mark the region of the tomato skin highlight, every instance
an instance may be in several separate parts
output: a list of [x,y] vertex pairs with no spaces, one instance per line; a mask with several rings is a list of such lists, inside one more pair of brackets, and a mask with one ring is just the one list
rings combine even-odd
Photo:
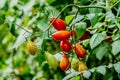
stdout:
[[82,46],[77,43],[76,42],[75,51],[77,56],[81,58],[85,58],[86,56],[86,51],[85,50]]
[[[66,29],[66,25],[65,22],[59,18],[57,18],[56,21],[55,18],[52,18],[50,19],[50,23],[52,23],[52,26],[57,30],[59,31],[59,30],[65,30]],[[55,20],[55,21],[54,20]],[[54,21],[54,22],[53,21]],[[53,22],[53,23],[52,22]]]
[[66,40],[70,38],[71,34],[71,32],[64,30],[60,30],[62,31],[58,31],[52,34],[52,38],[58,41]]
[[71,43],[67,40],[62,41],[60,42],[60,46],[61,50],[66,51],[64,52],[69,52],[71,49]]
[[66,54],[63,54],[60,62],[60,67],[62,71],[65,71],[69,68],[70,64],[69,60]]

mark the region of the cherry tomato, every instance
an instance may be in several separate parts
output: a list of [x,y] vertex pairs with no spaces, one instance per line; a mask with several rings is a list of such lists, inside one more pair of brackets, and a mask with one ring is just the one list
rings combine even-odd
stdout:
[[[50,23],[52,23],[53,27],[57,30],[59,31],[59,30],[65,30],[66,29],[66,25],[65,22],[62,20],[61,19],[57,18],[56,21],[55,18],[52,18],[50,19]],[[54,20],[55,20],[55,21]],[[54,22],[53,21],[54,21]],[[53,23],[52,22],[53,22]]]
[[58,41],[66,40],[70,38],[71,34],[71,32],[64,30],[60,30],[62,31],[58,31],[52,34],[52,38]]
[[86,31],[83,35],[79,40],[84,40],[90,37],[91,36],[90,32]]
[[79,72],[83,71],[88,70],[88,67],[81,61],[79,61],[79,65],[78,70]]
[[78,71],[79,64],[79,60],[75,58],[73,58],[71,64],[71,68],[72,68],[77,71]]
[[35,55],[35,54],[37,51],[37,44],[36,46],[35,42],[31,41],[28,41],[26,45],[26,49],[31,55]]
[[58,63],[58,61],[55,56],[49,53],[50,52],[45,52],[45,57],[47,61],[47,62],[52,68],[57,69]]
[[63,54],[60,62],[60,67],[62,71],[64,71],[68,69],[70,65],[69,59],[68,58],[66,54]]
[[71,50],[71,43],[67,40],[62,41],[60,43],[60,47],[63,51],[68,52]]
[[86,56],[86,51],[85,50],[82,46],[77,43],[76,42],[75,51],[77,56],[81,58],[85,58]]

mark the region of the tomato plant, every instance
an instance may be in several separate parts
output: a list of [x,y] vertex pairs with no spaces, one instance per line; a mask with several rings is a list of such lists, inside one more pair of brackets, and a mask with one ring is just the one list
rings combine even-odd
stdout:
[[23,80],[79,80],[120,80],[120,45],[119,47],[120,41],[120,0],[62,0],[1,0],[0,3],[0,61],[0,80],[18,80],[16,79]]

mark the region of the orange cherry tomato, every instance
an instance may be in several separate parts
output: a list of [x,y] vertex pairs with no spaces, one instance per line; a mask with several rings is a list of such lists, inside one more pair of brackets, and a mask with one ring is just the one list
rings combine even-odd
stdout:
[[[52,23],[53,27],[57,30],[59,31],[59,30],[65,30],[66,29],[66,25],[65,22],[62,20],[61,19],[57,18],[56,21],[55,18],[52,18],[50,19],[50,23]],[[55,21],[54,20],[55,20]],[[54,22],[53,21],[54,21]],[[53,23],[52,22],[53,22]]]
[[65,71],[69,68],[70,64],[69,60],[66,54],[63,54],[60,62],[60,67],[62,71]]
[[63,51],[68,52],[71,50],[71,43],[67,40],[62,41],[60,43],[60,47]]
[[86,56],[86,51],[85,50],[82,46],[77,43],[76,42],[75,51],[77,56],[81,58],[85,58]]
[[85,64],[81,61],[79,61],[79,65],[78,70],[79,72],[83,71],[88,70],[88,67],[85,65],[87,64]]
[[58,31],[52,34],[52,38],[58,41],[66,40],[70,38],[71,34],[71,32],[64,30],[60,30],[62,31]]

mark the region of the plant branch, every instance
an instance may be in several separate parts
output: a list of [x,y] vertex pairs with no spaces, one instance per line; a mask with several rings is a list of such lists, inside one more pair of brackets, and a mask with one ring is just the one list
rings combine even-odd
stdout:
[[120,2],[120,0],[118,0],[114,5],[110,7],[111,9],[115,6]]
[[[33,35],[33,33],[32,33],[20,25],[19,25],[15,23],[12,24],[14,24],[20,27],[20,28]],[[9,21],[8,22],[12,23],[12,21],[11,21],[7,18],[5,18]]]
[[53,20],[45,31],[49,30],[54,21],[58,18],[61,13],[67,8],[72,6],[78,8],[78,9],[89,8],[100,8],[105,10],[106,12],[106,8],[102,6],[91,6],[93,5],[87,6],[81,6],[73,4],[68,4],[70,5],[65,6],[59,13],[54,20]]

